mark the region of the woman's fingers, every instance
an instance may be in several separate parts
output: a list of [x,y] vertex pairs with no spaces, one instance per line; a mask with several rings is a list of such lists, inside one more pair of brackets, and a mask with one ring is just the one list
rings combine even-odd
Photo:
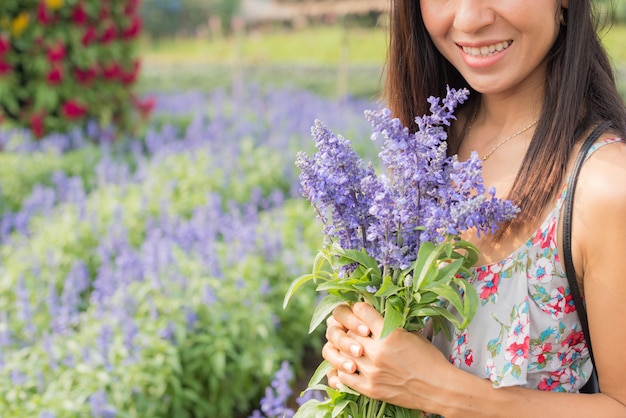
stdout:
[[369,336],[371,332],[370,327],[355,315],[351,307],[347,305],[339,305],[333,312],[332,317],[346,328],[351,331],[357,334],[365,337]]
[[327,380],[328,386],[337,390],[339,390],[341,382],[338,376],[338,374],[337,369],[332,368],[327,374]]
[[351,333],[341,326],[329,326],[326,330],[326,339],[331,344],[339,351],[349,354],[354,357],[360,357],[363,353],[363,347],[351,337]]
[[338,369],[342,372],[351,374],[357,372],[357,364],[351,359],[342,355],[340,351],[331,343],[326,343],[322,349],[322,355],[324,359],[330,363],[333,367],[327,375],[328,385],[338,390],[340,381],[338,375]]
[[359,335],[365,336],[369,336],[371,332],[376,338],[380,336],[383,327],[384,319],[382,316],[374,307],[367,303],[361,302],[353,304],[351,311],[355,317],[354,321],[368,328],[368,333],[366,334],[359,332]]

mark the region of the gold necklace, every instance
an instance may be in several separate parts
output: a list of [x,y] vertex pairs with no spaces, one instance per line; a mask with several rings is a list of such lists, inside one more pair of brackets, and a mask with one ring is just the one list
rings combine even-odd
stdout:
[[[510,136],[501,141],[492,149],[488,153],[481,157],[482,161],[486,161],[497,149],[506,143],[530,129],[538,123],[538,119],[533,122]],[[479,109],[478,105],[473,113],[473,114],[469,123],[467,136],[468,140],[468,145],[470,149],[470,152],[474,150],[471,139],[471,131],[474,121]]]

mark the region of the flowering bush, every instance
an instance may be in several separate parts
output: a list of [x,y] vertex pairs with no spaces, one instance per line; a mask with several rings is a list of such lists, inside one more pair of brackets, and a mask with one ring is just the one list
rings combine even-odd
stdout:
[[[315,260],[312,272],[295,280],[285,297],[285,306],[298,287],[311,280],[318,282],[317,290],[325,294],[314,311],[310,330],[315,329],[339,303],[370,302],[384,317],[381,339],[400,327],[409,331],[422,331],[427,318],[433,323],[434,332],[448,331],[447,320],[461,330],[472,320],[478,303],[477,291],[464,279],[478,259],[478,248],[460,238],[462,233],[471,229],[479,235],[495,230],[499,223],[515,216],[517,209],[511,202],[495,199],[495,190],[486,191],[482,181],[481,162],[475,152],[468,161],[459,162],[456,156],[448,158],[445,125],[449,126],[456,106],[466,100],[469,91],[449,89],[445,99],[429,98],[431,115],[416,118],[418,130],[414,135],[386,110],[365,112],[373,127],[374,139],[381,138],[385,140],[380,156],[385,173],[377,175],[372,165],[365,165],[346,139],[335,135],[318,120],[312,130],[319,151],[312,157],[300,152],[296,164],[301,170],[300,180],[304,194],[313,205],[324,226],[326,241]],[[295,415],[305,417],[375,417],[388,416],[419,417],[421,411],[411,411],[363,396],[348,388],[338,391],[319,383],[331,366],[323,361],[311,382],[311,389],[326,390],[328,397],[326,401],[313,400],[304,404]]]
[[0,246],[0,409],[3,418],[44,417],[234,417],[250,413],[283,360],[297,364],[311,340],[306,334],[306,315],[317,295],[311,291],[284,311],[281,305],[291,277],[302,272],[322,237],[305,202],[296,198],[297,176],[292,161],[295,151],[307,146],[306,135],[314,115],[323,114],[333,124],[360,136],[363,103],[333,103],[301,90],[262,92],[251,86],[235,99],[223,91],[161,95],[145,137],[112,143],[92,144],[82,130],[46,136],[43,141],[34,141],[18,129],[0,129],[0,205]]
[[50,132],[66,132],[75,126],[81,126],[91,119],[103,126],[113,125],[123,128],[129,128],[134,115],[143,115],[150,110],[150,103],[136,98],[131,90],[139,74],[140,62],[135,53],[135,41],[140,33],[139,0],[21,0],[0,2],[0,117],[29,129],[39,138]]

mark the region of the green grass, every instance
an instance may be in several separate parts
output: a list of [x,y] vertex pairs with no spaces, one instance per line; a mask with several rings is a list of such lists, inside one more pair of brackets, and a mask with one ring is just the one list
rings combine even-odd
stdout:
[[293,31],[252,32],[246,36],[220,37],[209,39],[165,40],[157,43],[144,41],[142,45],[144,58],[149,62],[164,62],[222,64],[242,63],[248,65],[297,64],[336,65],[340,62],[347,60],[352,64],[365,65],[380,65],[384,61],[386,48],[386,37],[384,29],[343,28],[337,26],[309,28]]
[[616,72],[616,77],[619,91],[626,100],[626,24],[622,24],[620,25],[614,25],[605,33],[601,33],[602,40],[608,52]]
[[[140,91],[194,89],[210,90],[219,87],[229,87],[238,77],[267,86],[283,86],[288,85],[310,89],[329,97],[337,97],[345,94],[366,98],[378,97],[387,44],[386,29],[382,27],[371,29],[333,27],[311,27],[295,31],[279,30],[264,32],[252,32],[246,36],[203,39],[165,40],[158,42],[142,41],[141,51],[144,67],[139,84]],[[620,92],[626,98],[626,24],[615,25],[601,35],[616,70]]]

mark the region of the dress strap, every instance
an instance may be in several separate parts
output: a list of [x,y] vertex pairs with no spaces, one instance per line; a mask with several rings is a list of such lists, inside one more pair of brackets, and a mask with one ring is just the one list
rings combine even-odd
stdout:
[[[607,138],[597,142],[590,148],[585,158],[585,161],[596,151],[606,145],[619,142],[626,142],[625,140],[619,137],[612,138]],[[571,179],[572,174],[570,173],[567,178],[565,185],[558,199],[557,204],[557,208],[560,210],[567,196]]]

